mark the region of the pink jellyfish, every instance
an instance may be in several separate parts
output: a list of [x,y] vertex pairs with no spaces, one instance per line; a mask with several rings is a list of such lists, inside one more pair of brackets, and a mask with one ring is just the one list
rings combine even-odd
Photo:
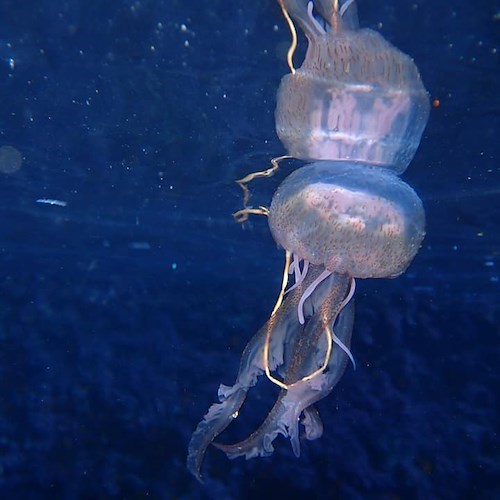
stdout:
[[348,359],[352,357],[349,349],[353,322],[353,298],[356,278],[396,277],[404,272],[418,251],[424,236],[425,217],[421,201],[412,188],[388,170],[349,162],[320,161],[300,168],[287,177],[277,190],[267,213],[271,231],[276,242],[286,250],[287,260],[284,276],[293,273],[295,282],[279,300],[269,320],[249,342],[243,353],[239,372],[234,386],[221,385],[218,392],[219,402],[212,405],[194,432],[189,447],[188,468],[200,479],[202,461],[207,447],[236,418],[249,390],[264,373],[281,388],[277,401],[261,426],[245,440],[232,445],[214,444],[231,458],[265,456],[273,452],[273,442],[279,434],[290,438],[294,454],[300,455],[299,422],[303,423],[307,439],[315,439],[322,435],[322,424],[312,405],[329,394],[342,375]]

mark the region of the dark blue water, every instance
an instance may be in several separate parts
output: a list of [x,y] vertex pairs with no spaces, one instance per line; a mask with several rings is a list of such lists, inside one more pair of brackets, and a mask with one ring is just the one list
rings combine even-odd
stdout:
[[[256,219],[242,229],[230,215],[241,206],[241,194],[233,180],[251,171],[267,168],[269,159],[284,152],[274,132],[275,91],[284,72],[289,35],[275,1],[71,0],[65,2],[0,0],[0,146],[10,146],[22,154],[22,164],[0,172],[0,494],[2,498],[399,498],[499,498],[499,360],[500,148],[499,49],[500,5],[497,0],[400,2],[359,0],[360,24],[374,28],[415,59],[432,99],[438,99],[417,155],[403,178],[423,197],[428,223],[424,246],[407,273],[396,280],[359,281],[352,350],[359,368],[349,368],[334,392],[319,404],[325,428],[323,438],[302,444],[302,456],[296,460],[287,441],[278,439],[273,458],[229,461],[215,447],[208,450],[202,487],[184,468],[190,434],[214,398],[219,384],[233,384],[243,346],[268,317],[280,286],[283,256],[273,242],[265,221]],[[241,426],[220,439],[229,442],[253,429],[272,404],[273,390],[262,382],[238,420]],[[287,171],[273,179],[254,183],[255,198],[265,205]]]

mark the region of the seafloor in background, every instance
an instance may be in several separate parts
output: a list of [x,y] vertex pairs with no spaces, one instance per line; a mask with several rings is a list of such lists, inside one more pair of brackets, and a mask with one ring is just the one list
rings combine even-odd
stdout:
[[[273,112],[278,81],[287,70],[284,57],[290,38],[275,1],[209,1],[137,1],[85,0],[24,2],[0,0],[0,147],[10,146],[0,154],[0,497],[6,498],[240,498],[396,498],[499,498],[499,261],[499,164],[498,29],[500,5],[497,1],[359,1],[361,24],[374,28],[416,60],[432,99],[438,99],[415,159],[404,177],[424,199],[428,222],[425,244],[408,272],[396,280],[359,281],[353,350],[359,369],[349,369],[331,396],[319,404],[326,432],[320,440],[304,443],[301,459],[294,458],[287,442],[278,440],[273,458],[229,461],[218,450],[208,449],[203,487],[185,470],[186,448],[191,432],[214,397],[219,383],[233,383],[242,348],[269,314],[279,288],[283,257],[274,245],[264,220],[252,220],[244,230],[233,222],[230,214],[241,206],[241,194],[232,181],[247,172],[266,167],[270,158],[283,152],[274,132]],[[265,380],[224,440],[228,442],[252,430],[271,404],[275,391]],[[266,204],[287,169],[274,179],[254,182],[255,200]]]

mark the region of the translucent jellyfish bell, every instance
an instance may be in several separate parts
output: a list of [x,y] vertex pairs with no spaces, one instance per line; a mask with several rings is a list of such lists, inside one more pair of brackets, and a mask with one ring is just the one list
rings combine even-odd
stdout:
[[388,170],[346,162],[321,161],[306,166],[294,172],[280,185],[273,198],[269,212],[269,225],[275,241],[284,248],[309,263],[316,265],[324,265],[327,270],[357,278],[395,277],[404,272],[418,251],[425,234],[425,216],[421,200],[410,186]]
[[429,115],[429,98],[413,60],[388,42],[378,33],[369,29],[358,29],[356,9],[354,2],[343,2],[343,6],[335,11],[333,0],[317,0],[313,3],[302,0],[281,0],[282,6],[303,30],[309,42],[305,59],[301,67],[282,79],[277,95],[276,130],[289,155],[301,159],[313,159],[350,160],[388,167],[397,173],[402,173],[414,156]]

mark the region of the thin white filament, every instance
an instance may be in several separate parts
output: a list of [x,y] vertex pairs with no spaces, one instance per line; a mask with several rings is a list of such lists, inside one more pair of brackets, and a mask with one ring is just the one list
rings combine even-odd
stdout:
[[290,268],[291,270],[293,266],[293,269],[295,282],[285,293],[291,292],[294,289],[301,285],[305,278],[307,274],[307,270],[309,269],[309,261],[304,259],[304,267],[300,270],[300,259],[297,258],[296,254],[293,254],[294,260]]
[[312,10],[313,12],[313,3],[314,2],[310,1],[307,6],[307,13],[313,25],[316,29],[319,34],[321,35],[325,35],[327,33],[324,29],[314,16]]
[[293,260],[289,270],[289,274],[295,274],[294,278],[296,282],[299,276],[300,277],[301,272],[300,267],[300,260],[301,260],[294,252],[293,256]]
[[352,298],[355,292],[356,286],[356,282],[354,277],[352,277],[350,281],[350,287],[349,291],[347,295],[341,303],[339,307],[339,313],[345,307],[346,307]]
[[342,6],[340,9],[339,13],[341,17],[343,16],[348,9],[355,1],[356,0],[347,0]]
[[[349,292],[341,303],[339,307],[339,312],[343,310],[348,304],[351,300],[354,295],[356,287],[356,282],[353,276],[350,281],[350,285]],[[332,328],[332,337],[334,341],[347,355],[350,359],[353,365],[354,371],[356,368],[356,364],[354,358],[349,350],[334,333]]]
[[356,364],[353,356],[348,347],[337,337],[332,328],[332,338],[335,343],[346,353],[353,365],[354,370],[356,370]]
[[309,286],[302,295],[298,305],[298,317],[300,325],[305,323],[303,307],[304,303],[307,299],[314,291],[318,285],[332,274],[332,271],[324,270]]
[[309,261],[305,260],[304,261],[304,266],[303,266],[301,278],[299,284],[300,285],[305,278],[307,274],[309,265]]

